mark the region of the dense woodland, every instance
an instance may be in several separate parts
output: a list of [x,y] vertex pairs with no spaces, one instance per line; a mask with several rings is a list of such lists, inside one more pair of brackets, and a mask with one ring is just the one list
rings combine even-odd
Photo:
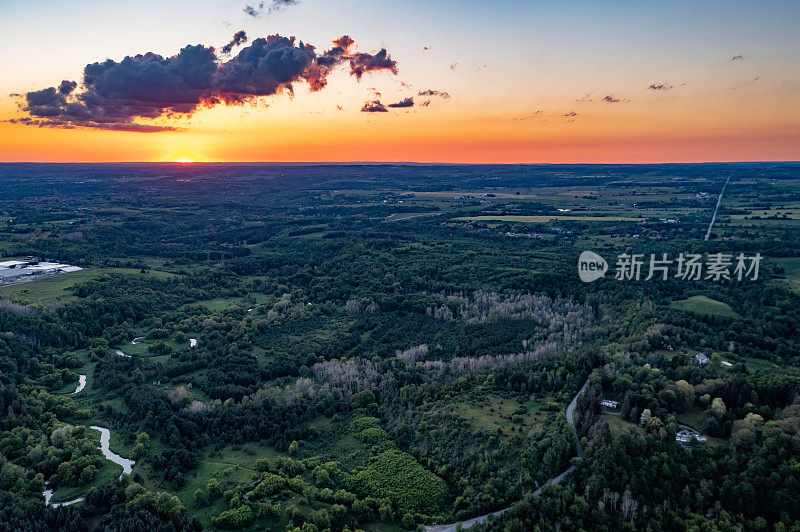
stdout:
[[[800,191],[797,166],[779,165],[513,166],[0,165],[0,255],[58,260],[84,267],[84,271],[0,288],[0,530],[146,530],[257,529],[319,531],[406,529],[451,522],[510,508],[479,526],[499,530],[791,530],[800,530],[800,297],[783,261],[797,254],[800,224],[725,225],[736,212],[784,204]],[[583,248],[606,253],[759,252],[766,256],[758,282],[687,283],[682,280],[580,283],[574,265]],[[642,222],[557,221],[531,226],[512,222],[465,221],[465,217],[552,215],[566,192],[589,211],[607,195],[653,192],[648,209],[697,209],[673,225],[645,215]],[[732,170],[748,180],[728,187],[741,201],[722,208],[720,237],[702,242],[715,194]],[[111,449],[137,462],[131,475],[124,475],[101,454],[95,424],[112,429]],[[730,314],[688,312],[670,304],[699,294],[728,305]],[[588,379],[574,414],[582,458],[564,409]],[[61,507],[45,504],[42,494],[47,487],[63,500],[84,496],[81,503]],[[688,425],[709,440],[676,443],[675,434]],[[574,464],[574,469],[559,485],[547,482]],[[599,404],[602,397],[620,402],[612,413]],[[87,389],[73,395],[80,374],[88,377]]]

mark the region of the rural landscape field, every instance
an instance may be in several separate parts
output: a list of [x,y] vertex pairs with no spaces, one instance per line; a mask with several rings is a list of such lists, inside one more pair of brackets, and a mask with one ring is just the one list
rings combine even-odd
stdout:
[[[203,530],[456,530],[456,522],[492,530],[606,529],[785,530],[799,527],[800,385],[800,167],[794,163],[675,165],[250,165],[246,164],[0,165],[0,254],[7,260],[57,260],[83,269],[69,273],[33,275],[0,286],[0,529]],[[613,268],[620,254],[739,253],[763,255],[757,279],[618,279],[611,273],[591,284],[580,281],[576,265],[583,249],[601,254]],[[724,183],[728,182],[708,241],[704,239]]]

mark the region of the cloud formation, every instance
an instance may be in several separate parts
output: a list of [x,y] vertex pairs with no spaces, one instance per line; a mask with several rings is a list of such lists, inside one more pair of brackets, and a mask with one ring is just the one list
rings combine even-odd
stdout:
[[63,80],[59,86],[58,90],[60,94],[64,95],[68,95],[74,91],[77,87],[77,82],[73,81]]
[[388,109],[378,100],[372,100],[374,101],[369,101],[364,104],[361,109],[361,112],[368,112],[372,113],[377,112],[388,112]]
[[297,4],[298,0],[272,0],[268,7],[265,2],[259,2],[256,7],[247,4],[243,10],[246,15],[256,18],[260,17],[265,13],[270,14],[279,11],[285,7]]
[[608,95],[603,98],[602,99],[603,102],[608,103],[619,103],[621,100],[613,96],[609,95]]
[[223,46],[221,50],[223,54],[227,54],[231,53],[232,49],[235,47],[245,43],[248,39],[244,30],[238,30],[234,35],[230,42]]
[[736,55],[732,57],[731,57],[730,61],[738,61],[743,60],[743,56],[741,55]]
[[666,91],[670,90],[675,87],[674,86],[670,84],[666,83],[659,83],[655,84],[656,83],[652,84],[648,87],[650,90],[659,91]]
[[367,72],[382,70],[387,70],[397,75],[397,64],[388,54],[384,47],[377,54],[373,55],[366,53],[356,53],[350,56],[350,66],[351,74],[360,80],[363,74]]
[[414,106],[414,102],[413,98],[409,97],[398,102],[389,104],[388,107],[393,108],[405,108],[412,107]]
[[428,90],[418,91],[418,96],[428,96],[426,97],[438,96],[444,99],[450,99],[450,94],[444,91],[432,90]]
[[349,53],[349,48],[356,42],[348,35],[343,35],[340,37],[332,41],[333,44],[342,49],[345,53]]
[[[170,58],[152,52],[126,57],[119,62],[109,59],[101,63],[92,63],[85,67],[80,91],[75,81],[63,81],[57,88],[51,87],[26,93],[20,109],[28,115],[10,122],[45,127],[69,128],[80,127],[113,130],[138,131],[161,131],[177,129],[169,125],[139,124],[137,120],[188,116],[201,108],[223,104],[238,105],[252,102],[261,97],[293,92],[293,84],[306,82],[312,91],[320,91],[327,85],[327,77],[334,68],[350,61],[350,74],[360,79],[364,73],[382,70],[397,73],[397,65],[384,49],[374,55],[366,53],[350,54],[347,49],[354,43],[346,36],[336,40],[346,46],[336,46],[318,55],[314,46],[278,34],[254,40],[234,57],[226,61],[220,60],[213,48],[200,45],[188,45]],[[236,34],[229,45],[243,44],[247,38],[243,31]]]

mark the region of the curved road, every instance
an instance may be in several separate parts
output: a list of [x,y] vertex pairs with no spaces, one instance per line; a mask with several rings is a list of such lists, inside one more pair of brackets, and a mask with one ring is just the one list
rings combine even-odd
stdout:
[[[430,525],[424,527],[424,532],[456,532],[459,523],[463,531],[477,524],[481,524],[488,520],[491,516],[500,516],[510,508],[506,508],[501,510],[456,523],[440,525]],[[577,456],[582,458],[582,450],[575,426],[574,419],[574,413],[579,396],[583,394],[588,384],[588,377],[587,380],[567,407],[566,412],[567,420],[575,437]],[[574,465],[570,467],[557,476],[549,480],[535,491],[533,495],[539,495],[544,486],[551,484],[558,484],[569,474],[574,470]]]

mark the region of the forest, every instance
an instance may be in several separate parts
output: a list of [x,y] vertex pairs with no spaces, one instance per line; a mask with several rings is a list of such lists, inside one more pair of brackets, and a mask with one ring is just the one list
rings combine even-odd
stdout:
[[[317,532],[412,530],[447,532],[445,525],[481,518],[470,530],[800,530],[800,217],[800,167],[788,163],[687,165],[260,165],[240,164],[0,165],[0,258],[60,261],[84,269],[0,284],[0,530],[271,530]],[[757,279],[620,281],[611,274],[590,284],[580,281],[575,265],[582,250],[594,250],[613,264],[620,253],[760,253],[764,259]],[[710,240],[703,240],[720,188],[732,175]],[[105,447],[98,426],[111,431]],[[128,475],[117,458],[133,463]]]

